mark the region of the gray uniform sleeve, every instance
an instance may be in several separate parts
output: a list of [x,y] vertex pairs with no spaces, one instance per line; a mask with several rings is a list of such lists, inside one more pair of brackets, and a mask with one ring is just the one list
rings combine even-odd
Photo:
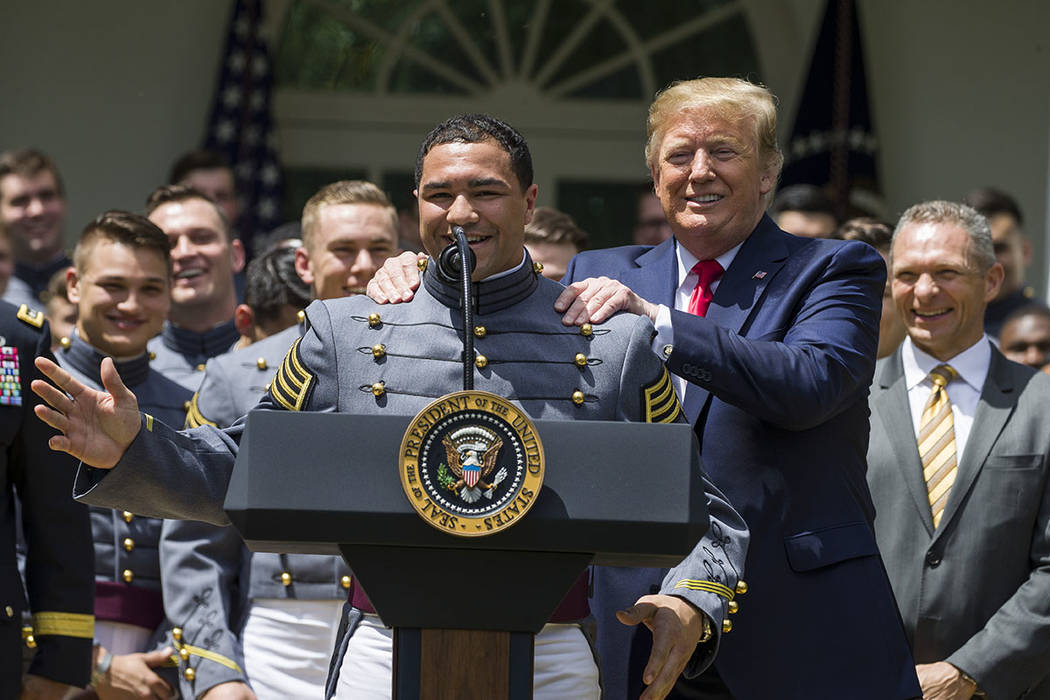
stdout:
[[[88,504],[127,510],[152,517],[203,521],[218,525],[229,525],[223,505],[245,423],[243,416],[225,431],[206,425],[191,430],[177,431],[146,414],[142,414],[142,429],[112,470],[100,470],[81,463],[74,482],[74,497]],[[316,302],[306,311],[313,327],[289,351],[270,388],[256,407],[261,409],[335,411],[338,396],[337,373],[333,336],[327,311],[321,302]]]
[[[735,598],[737,584],[742,576],[749,539],[749,531],[743,519],[702,470],[701,475],[706,493],[710,528],[691,553],[667,573],[661,585],[660,594],[679,596],[707,614],[713,624],[711,639],[698,647],[685,671],[687,677],[698,675],[711,664],[715,656],[730,602]],[[642,316],[635,325],[625,361],[620,390],[620,402],[626,419],[650,422],[684,422],[685,418],[664,363],[651,350],[652,324]],[[627,606],[635,601],[624,601]]]
[[[238,632],[241,621],[236,619],[245,608],[246,587],[238,584],[244,543],[232,527],[216,527],[202,522],[167,520],[163,525],[160,555],[165,612],[170,623],[182,629],[182,642],[187,645],[191,655],[189,664],[195,671],[194,680],[188,681],[182,673],[180,680],[184,697],[198,697],[212,687],[221,683],[233,681],[249,682],[244,671],[243,651]],[[206,650],[205,654],[193,654],[196,649]]]

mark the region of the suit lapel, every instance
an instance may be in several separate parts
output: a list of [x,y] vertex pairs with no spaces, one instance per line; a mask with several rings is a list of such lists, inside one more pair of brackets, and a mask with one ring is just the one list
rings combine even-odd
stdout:
[[675,297],[677,286],[678,263],[673,238],[642,253],[635,261],[636,267],[620,272],[620,281],[642,298],[654,303],[661,304],[674,308]]
[[989,371],[983,387],[974,419],[957,471],[956,480],[948,496],[938,535],[945,531],[968,493],[1007,421],[1015,408],[1018,397],[1007,361],[993,346]]
[[899,348],[883,366],[876,381],[877,391],[873,393],[872,404],[873,411],[883,423],[896,465],[919,514],[920,519],[929,536],[933,537],[934,529],[928,494],[917,446],[900,351]]
[[[764,215],[759,224],[740,249],[720,281],[705,317],[723,328],[739,332],[758,305],[758,301],[767,286],[783,265],[789,254],[783,234],[768,217]],[[710,391],[690,382],[687,387],[687,398],[685,402],[689,420],[695,423],[710,399]]]

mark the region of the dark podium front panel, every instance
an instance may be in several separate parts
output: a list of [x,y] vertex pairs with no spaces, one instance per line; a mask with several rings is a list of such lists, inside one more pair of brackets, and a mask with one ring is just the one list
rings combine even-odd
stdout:
[[399,445],[412,417],[252,411],[225,503],[230,519],[253,550],[298,553],[341,554],[341,545],[388,546],[459,550],[533,551],[592,554],[600,565],[673,566],[696,545],[708,526],[706,502],[692,428],[686,424],[653,424],[589,421],[535,421],[547,458],[544,485],[531,511],[512,527],[489,536],[465,538],[445,534],[422,521],[403,494],[397,467]]

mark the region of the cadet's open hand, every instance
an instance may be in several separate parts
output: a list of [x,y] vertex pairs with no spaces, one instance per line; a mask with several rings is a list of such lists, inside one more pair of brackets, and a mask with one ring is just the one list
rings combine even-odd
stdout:
[[659,306],[644,300],[619,281],[604,277],[586,279],[568,285],[555,302],[555,311],[564,312],[562,320],[563,324],[569,326],[587,323],[601,323],[619,311],[625,311],[638,315],[646,315],[655,323]]
[[691,657],[703,632],[703,613],[682,598],[666,595],[649,595],[641,597],[633,606],[617,612],[618,621],[626,625],[645,624],[653,634],[652,650],[643,674],[643,680],[648,687],[638,700],[663,700],[672,689],[677,679]]
[[49,406],[39,405],[34,408],[38,417],[61,433],[49,439],[49,445],[53,450],[66,452],[87,464],[98,468],[109,469],[115,465],[138,433],[141,421],[136,396],[122,383],[111,358],[104,358],[99,369],[105,392],[96,391],[84,385],[55,363],[45,358],[36,358],[35,366],[59,388],[39,379],[33,381],[31,387]]
[[368,283],[366,293],[374,301],[378,303],[398,303],[411,300],[420,282],[420,276],[417,262],[428,257],[424,254],[407,251],[397,256],[389,258]]

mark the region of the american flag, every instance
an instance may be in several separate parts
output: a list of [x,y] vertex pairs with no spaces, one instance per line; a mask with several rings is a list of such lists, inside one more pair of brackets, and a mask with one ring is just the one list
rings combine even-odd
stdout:
[[236,227],[247,242],[256,234],[267,232],[281,223],[281,199],[282,177],[274,145],[271,97],[273,73],[267,45],[262,33],[263,19],[263,0],[236,0],[230,21],[205,142],[205,148],[224,155],[233,167],[243,207]]

